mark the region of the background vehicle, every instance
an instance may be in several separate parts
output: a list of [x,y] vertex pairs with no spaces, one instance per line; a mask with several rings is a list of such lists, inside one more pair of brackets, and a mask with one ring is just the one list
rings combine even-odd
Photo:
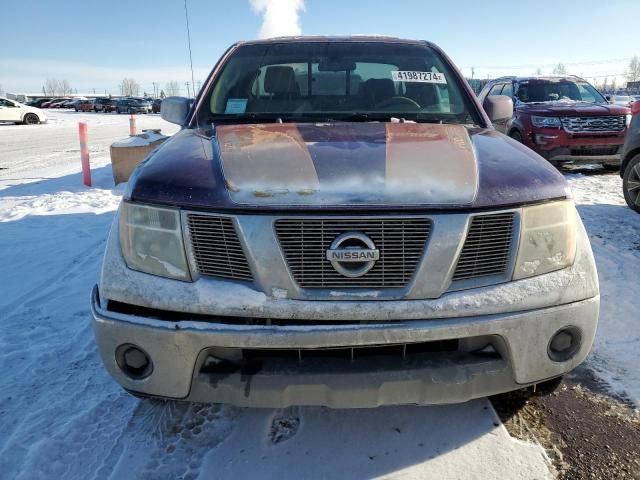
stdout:
[[0,121],[5,122],[24,123],[30,125],[45,122],[47,119],[46,115],[40,109],[22,104],[2,97],[0,97]]
[[50,98],[39,98],[34,100],[27,103],[28,104],[25,105],[34,107],[39,108],[41,107],[43,103],[52,101],[52,99]]
[[486,85],[478,97],[482,103],[491,96],[504,95],[513,99],[515,107],[513,117],[495,125],[496,129],[523,143],[555,165],[566,163],[598,163],[611,168],[620,168],[620,154],[627,128],[629,109],[624,106],[610,104],[603,95],[587,82],[575,76],[545,76],[543,77],[505,77],[493,80]]
[[116,100],[111,98],[103,97],[98,97],[93,100],[93,110],[96,112],[103,112],[107,113],[115,110],[115,106]]
[[70,109],[74,108],[75,103],[79,100],[77,99],[71,99],[63,102],[62,103],[59,108],[64,109]]
[[632,118],[623,149],[620,174],[623,180],[623,192],[625,200],[630,208],[640,213],[640,101],[632,104],[631,110]]
[[623,106],[629,108],[634,101],[634,98],[630,96],[622,95],[614,95],[616,96],[612,96],[610,102],[613,104]]
[[60,101],[56,98],[45,101],[41,104],[40,108],[50,108],[50,105],[58,101]]
[[161,107],[162,99],[155,99],[152,104],[152,113],[160,113],[161,109]]
[[117,114],[126,113],[142,113],[144,114],[152,112],[151,104],[143,99],[131,98],[126,98],[124,99],[119,99],[116,103],[115,109]]
[[92,111],[93,107],[93,102],[90,100],[86,99],[84,100],[79,100],[75,102],[74,106],[74,110],[77,112],[81,111],[84,112],[88,112]]
[[68,98],[61,98],[57,99],[49,104],[47,108],[63,108],[63,105],[69,101],[73,100],[73,99],[66,97]]

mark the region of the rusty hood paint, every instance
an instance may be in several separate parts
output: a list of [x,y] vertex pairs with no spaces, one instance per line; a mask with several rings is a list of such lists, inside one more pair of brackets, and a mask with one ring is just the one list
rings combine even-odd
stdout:
[[304,123],[222,125],[213,130],[184,129],[175,135],[143,162],[131,178],[126,196],[136,201],[210,210],[382,210],[469,209],[513,206],[569,196],[568,187],[563,177],[547,162],[529,149],[491,129],[471,129],[458,125],[368,122],[360,123],[337,122],[320,124]]
[[380,204],[468,204],[474,201],[478,185],[477,163],[470,139],[465,127],[454,125],[380,123],[269,124],[221,126],[217,131],[223,174],[233,202],[244,205],[282,205],[299,204],[322,205]]

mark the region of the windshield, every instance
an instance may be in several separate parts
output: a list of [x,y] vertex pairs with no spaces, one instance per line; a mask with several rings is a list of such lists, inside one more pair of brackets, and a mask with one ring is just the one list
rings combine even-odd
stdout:
[[333,120],[387,120],[393,117],[400,119],[430,122],[480,124],[476,110],[457,79],[436,51],[426,45],[398,44],[375,42],[290,42],[247,45],[239,47],[226,62],[206,98],[206,116],[208,120],[273,119],[304,121]]
[[516,95],[518,101],[526,103],[559,102],[557,101],[570,102],[607,103],[606,99],[592,86],[585,81],[562,78],[563,79],[540,79],[524,81],[519,82],[519,86]]

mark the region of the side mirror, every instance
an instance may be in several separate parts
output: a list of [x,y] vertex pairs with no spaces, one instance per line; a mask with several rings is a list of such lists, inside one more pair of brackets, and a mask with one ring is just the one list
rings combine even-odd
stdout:
[[192,103],[192,99],[181,97],[169,97],[162,100],[161,105],[161,118],[171,123],[177,124],[182,126],[186,122]]
[[500,95],[495,95],[493,96],[488,96],[485,100],[483,106],[485,111],[492,122],[504,121],[509,119],[513,116],[514,110],[513,101],[511,97]]
[[611,96],[609,95],[605,95],[605,98],[607,102],[611,103]]

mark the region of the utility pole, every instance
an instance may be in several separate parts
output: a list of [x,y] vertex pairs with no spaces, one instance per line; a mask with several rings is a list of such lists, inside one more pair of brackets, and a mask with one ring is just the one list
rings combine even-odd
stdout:
[[158,94],[157,92],[159,85],[159,83],[157,82],[152,82],[153,87],[154,91],[153,96],[154,94],[154,98],[157,98]]
[[185,83],[187,90],[187,97],[191,97],[190,90],[190,82],[185,82]]

